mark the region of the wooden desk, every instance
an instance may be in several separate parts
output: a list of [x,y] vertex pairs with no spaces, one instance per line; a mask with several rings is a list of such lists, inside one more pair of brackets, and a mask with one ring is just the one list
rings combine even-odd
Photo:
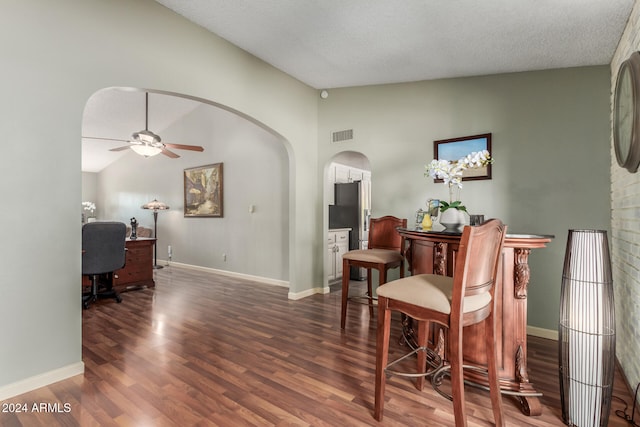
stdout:
[[[498,364],[502,393],[516,395],[520,402],[523,413],[530,415],[540,415],[542,410],[537,391],[529,381],[527,369],[527,292],[530,275],[528,259],[531,249],[542,248],[552,240],[552,236],[507,234],[505,241],[496,285],[498,334],[497,333]],[[412,274],[428,273],[453,276],[455,259],[461,234],[444,232],[402,229],[398,232],[405,238],[406,257]],[[486,366],[486,354],[484,350],[484,328],[483,323],[464,328],[464,347],[463,352],[464,364],[482,367]],[[432,324],[431,333],[431,341],[435,348],[441,349],[441,356],[446,357],[445,340],[442,332]],[[473,370],[467,370],[464,379],[488,387],[487,377]]]
[[[153,250],[155,238],[139,238],[135,240],[126,239],[125,245],[127,249],[125,267],[109,275],[106,279],[111,280],[114,288],[119,292],[129,290],[143,286],[154,287],[155,283],[153,277]],[[82,281],[82,286],[91,286],[87,276],[83,276]]]

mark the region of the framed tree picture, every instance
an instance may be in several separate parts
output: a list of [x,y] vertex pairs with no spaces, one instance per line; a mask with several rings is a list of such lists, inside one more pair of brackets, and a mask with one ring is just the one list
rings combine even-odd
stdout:
[[223,217],[223,163],[217,163],[208,165],[185,169],[184,172],[184,217]]
[[[434,141],[434,158],[438,160],[446,160],[451,162],[455,162],[473,152],[478,152],[487,150],[491,156],[491,133]],[[492,179],[490,162],[487,166],[476,168],[469,168],[463,171],[463,181],[472,180],[479,180]],[[442,180],[436,180],[436,182],[442,182]]]

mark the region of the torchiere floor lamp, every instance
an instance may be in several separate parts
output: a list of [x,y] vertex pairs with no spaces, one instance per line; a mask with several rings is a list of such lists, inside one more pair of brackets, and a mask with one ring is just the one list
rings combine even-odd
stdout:
[[161,202],[156,199],[152,201],[147,203],[142,206],[143,209],[148,209],[153,210],[154,224],[154,238],[156,239],[154,243],[154,262],[153,269],[160,269],[164,267],[157,264],[157,218],[159,210],[167,210],[170,208],[165,203]]

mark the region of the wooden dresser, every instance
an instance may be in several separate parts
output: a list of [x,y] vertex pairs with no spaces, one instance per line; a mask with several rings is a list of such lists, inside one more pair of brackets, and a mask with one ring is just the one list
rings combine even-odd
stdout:
[[[114,288],[119,292],[134,289],[143,286],[154,287],[155,283],[153,277],[153,250],[155,238],[139,238],[135,240],[127,239],[125,245],[127,249],[125,267],[110,274],[102,280],[112,280]],[[82,286],[91,286],[87,276],[82,276]]]

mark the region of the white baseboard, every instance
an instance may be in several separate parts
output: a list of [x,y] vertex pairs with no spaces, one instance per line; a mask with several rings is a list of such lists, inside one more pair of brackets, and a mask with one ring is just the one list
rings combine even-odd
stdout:
[[549,339],[557,341],[558,339],[558,330],[550,330],[531,326],[527,326],[527,334],[538,337],[543,338]]
[[[171,262],[169,265],[184,268],[210,272],[254,281],[267,284],[289,288],[290,285],[288,281],[285,281],[240,273],[193,265],[175,262]],[[296,293],[289,292],[288,299],[293,300],[297,300],[316,294],[327,294],[331,292],[329,286],[324,286],[310,289],[302,292]],[[168,265],[166,261],[160,262],[160,264],[164,266]]]
[[74,376],[79,375],[84,373],[84,363],[81,361],[67,366],[40,374],[6,385],[0,387],[0,401],[8,399],[34,390]]
[[288,297],[288,299],[293,300],[297,300],[316,294],[326,294],[330,292],[330,288],[327,286],[328,287],[317,288],[313,288],[302,292],[296,293],[289,292]]
[[[223,275],[240,278],[244,279],[272,285],[277,286],[285,287],[289,288],[289,282],[281,280],[251,275],[229,271],[187,264],[180,263],[176,262],[172,262],[168,265],[191,269],[210,272]],[[164,261],[163,263],[159,262],[160,265],[166,266],[168,262]]]

